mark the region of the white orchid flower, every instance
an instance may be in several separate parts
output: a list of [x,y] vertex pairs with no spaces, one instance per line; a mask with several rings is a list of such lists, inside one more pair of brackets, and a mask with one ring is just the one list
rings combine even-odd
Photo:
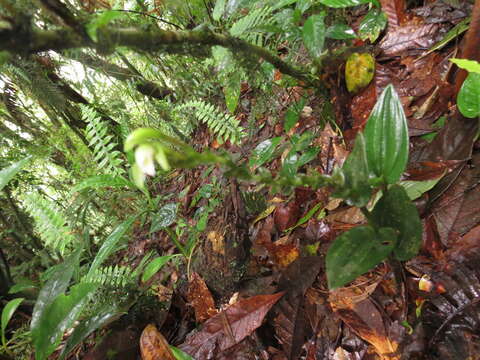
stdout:
[[141,172],[147,175],[151,176],[155,176],[155,151],[154,147],[148,144],[145,144],[138,146],[135,152],[135,160],[138,167]]

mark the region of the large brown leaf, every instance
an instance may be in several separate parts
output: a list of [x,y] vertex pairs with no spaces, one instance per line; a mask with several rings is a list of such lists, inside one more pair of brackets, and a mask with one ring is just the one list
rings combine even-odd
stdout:
[[175,360],[175,357],[171,351],[167,341],[154,325],[150,324],[145,327],[142,333],[140,340],[140,345],[142,360]]
[[214,302],[213,298],[204,281],[197,272],[193,272],[190,279],[189,284],[188,291],[187,295],[188,301],[195,311],[195,317],[197,322],[201,323],[207,320],[217,313]]
[[389,31],[382,41],[379,46],[385,55],[390,56],[397,56],[409,50],[415,50],[428,48],[435,44],[439,40],[441,39],[439,32],[439,24],[419,24],[411,23],[397,28],[392,31]]
[[283,293],[279,293],[271,295],[260,295],[239,301],[225,310],[206,321],[202,329],[198,332],[191,335],[187,339],[180,347],[184,351],[192,356],[197,360],[214,359],[217,354],[237,344],[249,335],[261,325],[266,314],[277,301],[282,297]]
[[405,14],[406,4],[405,0],[380,0],[382,9],[387,15],[389,28],[392,29],[400,26],[404,20]]

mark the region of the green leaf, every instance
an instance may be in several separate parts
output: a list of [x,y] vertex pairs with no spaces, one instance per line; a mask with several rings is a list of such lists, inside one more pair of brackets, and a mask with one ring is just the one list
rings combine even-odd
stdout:
[[176,203],[168,203],[161,207],[153,219],[152,224],[150,229],[150,233],[152,233],[167,227],[171,225],[175,222],[177,215],[177,209],[178,207]]
[[179,349],[175,347],[170,345],[170,349],[172,352],[176,360],[194,360],[191,356]]
[[403,261],[408,260],[417,255],[422,243],[422,225],[416,207],[411,201],[405,189],[399,185],[394,185],[389,188],[381,199],[377,203],[371,214],[371,223],[377,227],[389,227],[395,229],[398,234],[398,240],[394,252],[395,257],[399,260]]
[[1,318],[1,334],[2,342],[3,346],[6,346],[6,342],[5,331],[10,320],[16,310],[21,303],[24,299],[25,298],[17,298],[8,302],[5,306],[2,311]]
[[454,58],[449,60],[454,63],[459,67],[470,72],[476,73],[480,73],[480,63],[476,61],[472,60],[464,59],[458,59]]
[[71,192],[78,192],[87,188],[92,188],[96,189],[106,187],[135,187],[132,183],[126,179],[122,177],[109,174],[102,174],[104,175],[99,175],[87,178],[72,188]]
[[287,132],[291,130],[299,120],[300,116],[306,102],[306,100],[303,96],[298,102],[292,104],[288,109],[285,115],[284,126],[285,132]]
[[414,200],[418,198],[431,189],[438,183],[443,176],[444,175],[440,176],[440,177],[428,180],[422,181],[400,181],[399,183],[405,190],[410,200]]
[[80,322],[80,324],[76,326],[72,334],[68,338],[60,356],[58,360],[62,360],[79,344],[94,331],[105,326],[118,318],[123,312],[116,304],[107,304],[100,309],[96,314],[89,318]]
[[21,292],[25,290],[36,288],[36,287],[35,283],[29,280],[27,281],[15,284],[12,286],[10,288],[8,292],[9,294],[13,294]]
[[41,317],[37,327],[32,332],[32,338],[35,349],[35,360],[45,360],[57,347],[65,331],[72,326],[80,314],[90,294],[96,289],[96,285],[87,283],[82,283],[72,287],[70,291],[69,295],[61,294],[56,298],[54,302],[47,307]]
[[131,216],[126,220],[115,228],[110,235],[106,238],[90,266],[87,276],[87,278],[95,273],[98,268],[116,249],[118,243],[130,228],[137,216]]
[[345,71],[345,78],[348,92],[356,92],[367,86],[372,80],[374,76],[375,70],[375,61],[372,55],[368,53],[352,53],[348,58],[346,62]]
[[98,29],[106,25],[115,19],[124,15],[120,12],[116,11],[109,10],[111,11],[106,11],[102,12],[99,16],[90,21],[86,26],[86,31],[89,36],[94,42],[98,42],[97,31]]
[[225,10],[225,8],[226,0],[217,0],[214,7],[212,15],[213,19],[216,21],[220,20]]
[[300,10],[301,14],[305,13],[313,4],[314,0],[297,0],[296,3],[296,8]]
[[319,0],[319,3],[330,7],[337,8],[342,8],[347,7],[356,6],[367,3],[375,2],[377,1],[369,0]]
[[325,28],[324,18],[325,18],[324,14],[317,14],[309,17],[305,22],[303,29],[303,41],[306,47],[310,54],[314,58],[319,58],[322,53],[324,45],[326,29]]
[[276,10],[281,8],[292,4],[297,2],[297,0],[279,0],[281,1],[276,1],[274,7],[273,5],[272,10]]
[[326,271],[329,289],[334,289],[342,286],[354,280],[359,276],[367,272],[387,258],[394,248],[396,240],[396,233],[394,229],[388,228],[381,228],[376,232],[372,226],[359,226],[345,232],[335,239],[333,243],[328,250],[326,258]]
[[405,169],[408,158],[409,141],[407,121],[399,98],[392,84],[390,84],[385,89],[379,98],[371,113],[366,125],[364,133],[366,144],[366,152],[370,172],[371,171],[385,182],[389,184],[393,184],[397,182]]
[[365,139],[362,133],[358,133],[355,141],[355,145],[352,151],[346,160],[341,170],[344,177],[344,184],[336,189],[333,196],[345,199],[348,204],[360,207],[365,206],[370,199],[372,191],[369,181],[370,177],[370,172],[367,159]]
[[358,33],[359,37],[363,40],[369,39],[373,44],[380,34],[385,28],[387,24],[387,17],[385,13],[379,9],[375,8],[372,8],[363,19],[360,23]]
[[232,113],[234,113],[239,101],[241,89],[241,83],[239,73],[235,74],[231,74],[228,81],[226,86],[224,88],[225,99],[227,108]]
[[480,116],[480,73],[470,72],[462,85],[457,97],[457,104],[460,111],[465,117],[470,118],[475,118]]
[[326,30],[326,37],[329,38],[340,40],[350,39],[354,39],[358,37],[357,36],[354,31],[351,27],[345,24],[338,23],[331,26]]
[[63,263],[57,265],[54,270],[49,276],[49,279],[40,291],[33,310],[32,318],[30,328],[33,333],[38,328],[40,319],[44,316],[45,309],[51,305],[59,295],[65,292],[69,284],[74,271],[78,269],[79,261],[82,248],[78,248],[75,252],[70,255]]
[[268,139],[260,143],[256,147],[253,151],[249,161],[249,167],[258,167],[270,161],[273,157],[275,153],[275,149],[282,139],[282,137],[273,137],[275,138]]
[[312,207],[307,213],[307,214],[300,219],[298,221],[295,225],[285,230],[285,232],[288,232],[305,223],[313,217],[324,205],[322,202],[319,202],[319,203]]
[[19,161],[14,163],[7,167],[1,170],[0,171],[0,192],[12,178],[28,164],[31,159],[31,157],[29,156]]
[[169,261],[173,258],[177,256],[178,255],[168,255],[164,256],[158,257],[150,262],[145,268],[142,275],[142,282],[146,282],[147,281],[154,275]]

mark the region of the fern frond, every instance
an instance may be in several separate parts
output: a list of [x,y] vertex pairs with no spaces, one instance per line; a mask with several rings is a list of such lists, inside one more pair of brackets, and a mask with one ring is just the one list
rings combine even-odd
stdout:
[[125,287],[135,281],[137,275],[135,271],[129,266],[114,265],[116,266],[109,266],[97,269],[83,279],[84,282],[88,282],[98,284],[102,286],[108,287],[119,288]]
[[238,144],[243,136],[243,129],[240,125],[238,120],[233,116],[220,110],[213,105],[200,100],[193,100],[176,107],[176,111],[180,111],[189,108],[193,108],[194,110],[193,114],[197,120],[206,124],[212,132],[216,134],[220,140],[224,141],[228,140],[233,143]]
[[93,151],[94,160],[102,172],[116,176],[120,176],[124,174],[122,154],[118,150],[114,150],[118,145],[112,141],[114,135],[109,135],[109,129],[107,123],[101,119],[97,112],[92,108],[84,105],[81,107],[82,111],[82,117],[88,124],[85,131],[85,136],[89,142],[89,146]]
[[241,18],[236,22],[232,26],[230,30],[230,35],[242,38],[256,45],[261,46],[263,45],[264,36],[259,30],[258,32],[258,27],[262,25],[268,25],[273,23],[272,9],[269,6],[264,7],[252,10],[249,14]]
[[40,195],[35,193],[31,193],[26,196],[25,202],[26,209],[35,220],[35,227],[41,238],[44,242],[45,247],[48,247],[57,252],[63,255],[68,246],[72,243],[74,239],[73,232],[69,226],[67,219],[65,215],[56,204]]

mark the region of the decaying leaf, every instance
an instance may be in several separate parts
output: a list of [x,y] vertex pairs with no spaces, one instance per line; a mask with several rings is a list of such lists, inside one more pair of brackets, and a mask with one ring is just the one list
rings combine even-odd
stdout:
[[194,272],[190,276],[187,298],[189,302],[193,307],[195,311],[195,317],[197,322],[201,323],[207,320],[217,313],[214,301],[212,296],[205,282],[198,273]]
[[161,333],[156,329],[155,325],[150,324],[145,327],[142,333],[140,340],[140,345],[142,360],[176,360],[176,359],[171,351],[168,343]]
[[179,348],[198,360],[209,359],[215,359],[216,354],[229,348],[237,344],[250,334],[261,325],[265,316],[270,309],[283,295],[283,292],[271,295],[259,295],[239,301],[225,310],[206,321],[200,331],[191,335]]

